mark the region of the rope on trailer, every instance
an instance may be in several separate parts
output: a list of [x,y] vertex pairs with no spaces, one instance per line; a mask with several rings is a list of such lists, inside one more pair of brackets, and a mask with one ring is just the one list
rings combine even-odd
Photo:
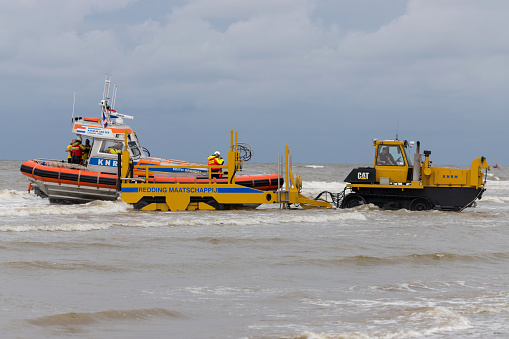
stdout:
[[250,145],[243,143],[238,143],[237,146],[237,150],[239,153],[240,160],[244,162],[248,162],[251,158],[253,156],[253,152]]
[[[341,192],[337,193],[333,193],[328,191],[324,191],[318,194],[318,195],[314,200],[324,201],[327,202],[331,202],[327,199],[329,196],[332,203],[336,208],[340,208],[345,195],[345,192],[347,188],[345,186],[345,189]],[[324,196],[324,198],[321,197]]]

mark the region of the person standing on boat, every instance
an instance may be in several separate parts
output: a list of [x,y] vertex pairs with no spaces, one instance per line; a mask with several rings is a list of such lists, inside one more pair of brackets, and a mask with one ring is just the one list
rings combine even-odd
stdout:
[[79,139],[76,139],[74,143],[72,145],[72,152],[71,150],[72,156],[72,163],[77,164],[81,164],[82,162],[82,154],[84,147]]
[[[221,156],[219,151],[214,151],[216,152],[212,155],[208,157],[208,164],[209,166],[216,165],[223,165],[224,161],[224,160]],[[222,168],[220,167],[218,168],[211,168],[212,175],[210,176],[213,178],[218,178],[222,177]]]
[[84,146],[83,144],[82,159],[82,164],[85,164],[86,160],[88,160],[91,151],[91,147],[89,139],[86,139],[85,144]]
[[76,139],[73,139],[69,145],[67,146],[65,151],[68,153],[68,163],[72,163],[72,149],[73,145],[76,141]]

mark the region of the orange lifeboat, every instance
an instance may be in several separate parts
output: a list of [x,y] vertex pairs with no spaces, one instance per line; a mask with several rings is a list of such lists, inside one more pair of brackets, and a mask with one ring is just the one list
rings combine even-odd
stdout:
[[[22,164],[20,170],[23,175],[27,176],[36,193],[43,197],[49,197],[52,203],[82,203],[97,200],[117,200],[117,191],[118,175],[87,170],[84,166],[62,162],[41,160],[28,160]],[[279,174],[260,174],[258,175],[238,175],[235,179],[236,184],[265,191],[276,190],[283,185],[284,180]],[[151,176],[148,181],[155,183],[209,183],[208,177],[200,176],[193,177],[187,176]],[[227,177],[211,179],[213,182],[224,183],[228,181]]]

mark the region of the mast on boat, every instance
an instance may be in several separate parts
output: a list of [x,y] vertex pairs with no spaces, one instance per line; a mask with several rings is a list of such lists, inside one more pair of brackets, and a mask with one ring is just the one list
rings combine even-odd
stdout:
[[76,91],[74,91],[73,106],[72,114],[71,125],[75,124],[74,123],[75,108],[76,96]]
[[[102,111],[102,120],[103,128],[111,124],[116,124],[112,119],[124,118],[129,119],[134,119],[134,117],[116,112],[109,104],[110,97],[108,97],[111,83],[111,75],[107,74],[105,78],[105,82],[103,94],[103,100],[101,100],[100,104]],[[116,91],[117,87],[115,85],[113,93],[114,97],[116,97]]]

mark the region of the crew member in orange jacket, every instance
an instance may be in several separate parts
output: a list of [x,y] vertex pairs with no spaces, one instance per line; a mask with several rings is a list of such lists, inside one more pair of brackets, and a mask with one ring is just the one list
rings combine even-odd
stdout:
[[[216,152],[212,155],[208,157],[208,164],[209,166],[214,165],[223,165],[224,161],[224,160],[221,156],[219,151],[214,151]],[[211,170],[212,174],[211,175],[212,178],[218,178],[222,177],[222,168],[214,168],[215,167],[211,168]]]
[[79,164],[83,163],[82,162],[82,154],[84,147],[79,139],[78,138],[74,144],[73,142],[71,149],[72,159],[72,163]]

